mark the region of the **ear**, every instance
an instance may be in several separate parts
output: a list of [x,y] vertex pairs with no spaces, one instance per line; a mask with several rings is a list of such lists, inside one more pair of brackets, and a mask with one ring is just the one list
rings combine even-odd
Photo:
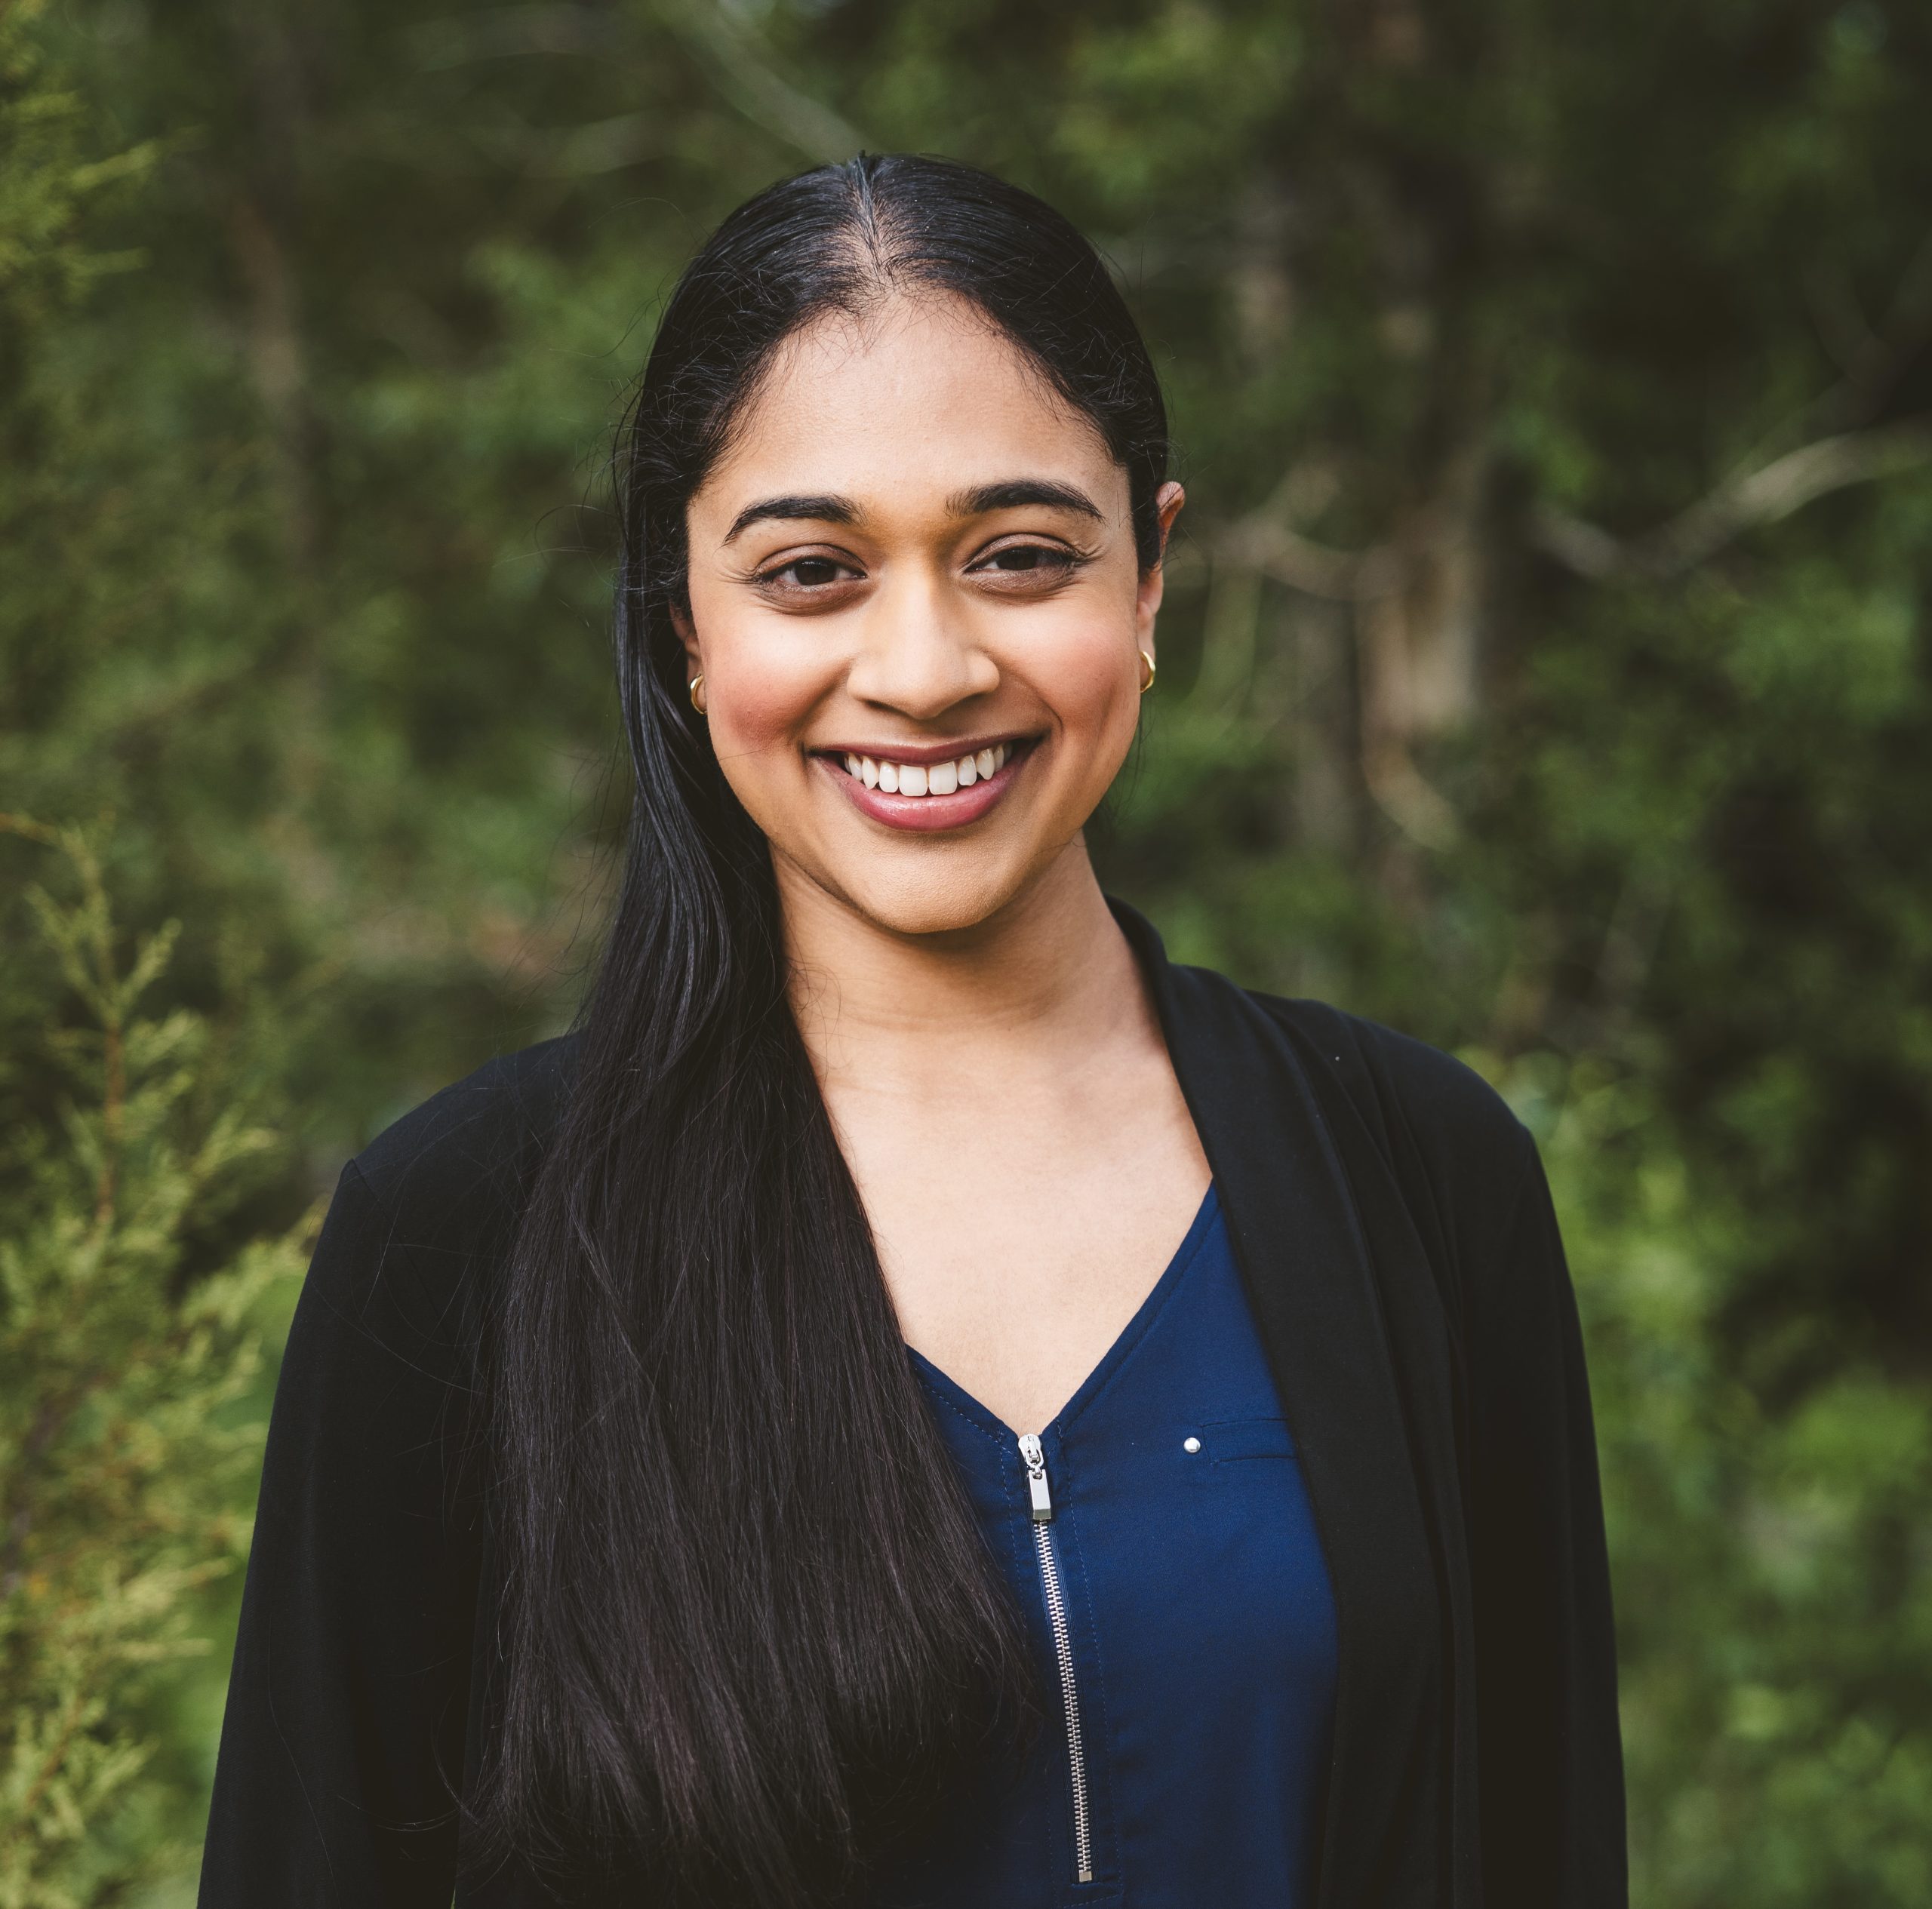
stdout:
[[669,609],[673,627],[686,653],[688,665],[688,676],[702,673],[702,661],[697,635],[686,601],[674,599]]
[[1138,584],[1136,607],[1137,639],[1140,646],[1152,653],[1155,621],[1163,598],[1164,555],[1171,528],[1185,503],[1185,490],[1178,482],[1171,481],[1161,487],[1155,499],[1160,531],[1161,553],[1155,564],[1141,575]]

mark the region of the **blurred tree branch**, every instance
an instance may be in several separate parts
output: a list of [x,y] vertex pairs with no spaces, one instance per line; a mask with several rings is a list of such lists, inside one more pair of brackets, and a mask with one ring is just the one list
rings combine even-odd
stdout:
[[851,158],[871,143],[838,112],[787,79],[777,69],[764,42],[740,13],[708,0],[659,0],[657,17],[697,60],[725,99],[747,118],[814,164],[835,163]]
[[1916,417],[1891,425],[1826,438],[1801,447],[1758,468],[1734,475],[1662,527],[1635,538],[1624,539],[1543,503],[1533,507],[1528,521],[1535,546],[1581,576],[1598,580],[1623,577],[1662,579],[1681,574],[1704,562],[1743,533],[1777,522],[1835,490],[1890,477],[1932,460],[1932,418]]

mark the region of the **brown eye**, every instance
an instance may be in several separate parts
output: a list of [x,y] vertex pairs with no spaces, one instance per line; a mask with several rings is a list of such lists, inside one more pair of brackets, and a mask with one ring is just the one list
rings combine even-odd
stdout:
[[768,575],[768,581],[779,583],[795,588],[811,589],[823,587],[838,582],[846,567],[827,557],[801,558]]
[[1071,573],[1082,560],[1063,546],[1024,543],[1006,546],[989,554],[972,567],[980,574],[1011,578],[1017,582],[1041,583],[1059,581]]

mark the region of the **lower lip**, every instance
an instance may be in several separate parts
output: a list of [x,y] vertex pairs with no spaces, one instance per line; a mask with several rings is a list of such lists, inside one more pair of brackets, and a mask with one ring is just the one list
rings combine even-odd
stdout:
[[826,757],[816,758],[862,813],[891,828],[916,832],[937,832],[963,827],[983,817],[1001,801],[1029,751],[1022,750],[1011,755],[1008,761],[991,776],[949,795],[909,797],[869,787]]

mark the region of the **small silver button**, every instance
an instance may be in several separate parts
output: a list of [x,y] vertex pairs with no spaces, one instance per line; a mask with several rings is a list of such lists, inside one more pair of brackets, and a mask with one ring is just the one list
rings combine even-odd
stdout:
[[1190,1436],[1183,1440],[1183,1450],[1190,1454],[1198,1453],[1201,1447],[1201,1442],[1198,1437]]

